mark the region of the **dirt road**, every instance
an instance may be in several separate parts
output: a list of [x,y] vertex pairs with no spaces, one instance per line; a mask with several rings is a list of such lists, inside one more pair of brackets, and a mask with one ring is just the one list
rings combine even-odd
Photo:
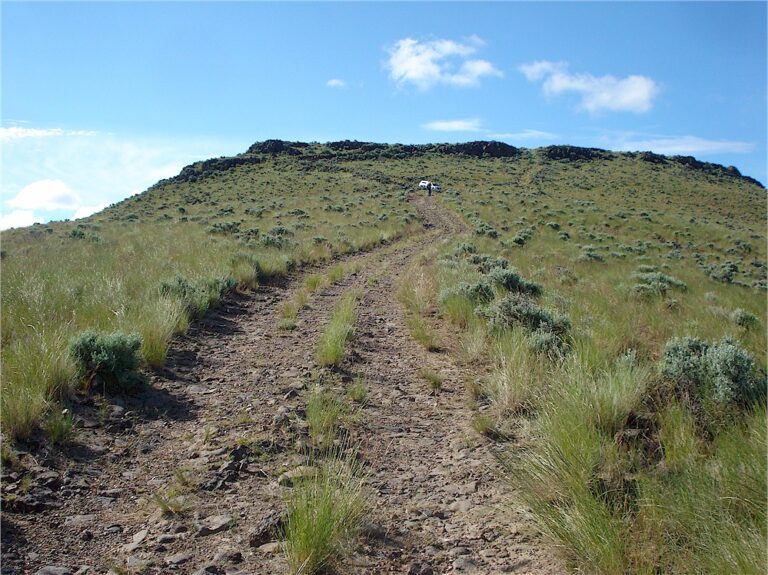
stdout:
[[[370,513],[365,531],[347,563],[350,573],[561,573],[562,568],[541,543],[521,510],[510,507],[509,487],[499,478],[490,444],[471,430],[472,409],[466,400],[465,380],[474,376],[447,353],[428,352],[410,337],[402,308],[395,298],[397,281],[420,255],[465,229],[461,220],[424,197],[413,199],[426,229],[420,234],[344,260],[349,271],[342,280],[315,293],[291,332],[278,330],[279,306],[298,289],[309,270],[296,275],[286,286],[263,286],[254,293],[234,295],[174,341],[165,369],[150,374],[149,390],[134,398],[79,399],[74,409],[82,421],[77,444],[66,453],[21,456],[32,472],[30,479],[4,476],[4,492],[11,484],[17,511],[4,510],[2,573],[35,573],[45,566],[62,568],[46,573],[168,573],[287,573],[287,566],[278,544],[271,544],[268,529],[284,508],[284,487],[279,477],[305,462],[301,437],[305,432],[304,408],[310,387],[320,378],[341,395],[354,377],[366,381],[367,400],[357,415],[354,434],[366,465]],[[339,297],[354,287],[362,291],[359,317],[344,366],[328,376],[314,362],[314,346]],[[445,377],[441,389],[435,393],[419,373],[424,366]]]

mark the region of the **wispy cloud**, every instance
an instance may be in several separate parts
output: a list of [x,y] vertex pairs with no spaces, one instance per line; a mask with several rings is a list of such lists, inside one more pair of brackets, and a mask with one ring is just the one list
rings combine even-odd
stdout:
[[98,132],[87,130],[66,130],[59,128],[29,128],[17,126],[0,127],[0,142],[9,142],[21,139],[35,139],[68,136],[93,136],[98,134]]
[[464,43],[451,40],[439,39],[423,42],[410,38],[401,39],[388,49],[389,57],[386,64],[391,79],[401,86],[411,84],[421,90],[426,90],[438,84],[466,87],[478,85],[481,78],[489,76],[503,77],[502,72],[488,60],[470,58],[486,43],[478,36],[471,36]]
[[526,129],[519,132],[488,133],[488,136],[495,139],[521,141],[524,140],[554,140],[560,137],[556,134],[548,132],[530,129]]
[[639,137],[630,135],[619,139],[615,149],[626,151],[652,151],[656,153],[668,155],[699,155],[722,154],[739,154],[752,152],[755,147],[753,143],[740,141],[720,140],[712,140],[694,136],[673,136]]
[[325,85],[328,87],[333,88],[339,89],[347,87],[347,82],[341,79],[337,78],[332,78],[327,81]]
[[592,113],[604,111],[626,111],[636,113],[646,112],[652,108],[654,99],[659,94],[659,85],[650,77],[639,75],[631,75],[624,78],[618,78],[611,75],[597,76],[587,73],[569,73],[567,62],[538,61],[522,65],[518,68],[530,82],[541,82],[545,95],[549,96],[572,92],[581,95],[580,108]]
[[451,120],[439,120],[426,123],[422,125],[423,128],[431,131],[452,132],[477,132],[482,131],[480,119],[474,118],[469,119]]

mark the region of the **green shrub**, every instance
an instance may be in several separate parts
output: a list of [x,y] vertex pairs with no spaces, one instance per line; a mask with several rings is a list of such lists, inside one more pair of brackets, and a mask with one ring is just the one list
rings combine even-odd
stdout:
[[539,284],[525,280],[516,269],[512,268],[508,269],[498,267],[491,269],[488,275],[489,280],[495,284],[503,287],[507,290],[513,292],[526,293],[535,296],[542,294],[542,289]]
[[542,355],[554,360],[563,358],[569,349],[568,343],[563,338],[559,337],[553,332],[545,330],[536,330],[527,337],[529,349],[538,355]]
[[731,313],[730,316],[731,321],[747,330],[749,330],[759,325],[758,317],[740,308],[738,308]]
[[509,261],[505,258],[492,256],[485,254],[480,255],[474,255],[469,258],[469,261],[476,266],[481,273],[487,273],[496,268],[500,268],[505,269],[509,267]]
[[138,385],[141,379],[136,371],[140,364],[140,356],[141,338],[137,335],[127,335],[119,332],[111,333],[106,333],[88,330],[81,333],[72,339],[69,348],[69,355],[74,361],[80,378],[84,380],[88,387],[98,386],[106,391],[129,391]]
[[[636,296],[643,298],[649,298],[657,296],[664,296],[670,288],[674,288],[683,291],[687,291],[687,284],[676,278],[656,271],[639,271],[633,275],[641,282],[632,287],[632,293]],[[640,266],[643,268],[649,268],[653,266]]]
[[520,324],[531,331],[539,330],[545,332],[550,332],[560,337],[564,337],[570,328],[570,320],[564,316],[539,306],[530,296],[516,293],[510,293],[482,311],[481,312],[490,322],[492,328],[496,330],[506,330]]
[[737,265],[733,261],[728,261],[718,266],[713,266],[709,267],[707,272],[710,278],[725,283],[732,283],[735,275],[739,270]]
[[512,243],[518,246],[524,246],[527,242],[533,235],[533,228],[527,228],[519,231],[512,239]]
[[586,245],[582,246],[582,250],[581,254],[577,257],[577,261],[582,262],[604,262],[604,257],[596,252],[596,248],[591,245]]
[[490,284],[485,281],[480,281],[472,284],[466,283],[459,284],[453,288],[442,290],[439,297],[440,302],[443,303],[453,296],[457,296],[465,298],[475,304],[481,304],[491,302],[494,298],[494,293]]
[[696,338],[686,337],[680,339],[675,338],[666,343],[661,365],[661,374],[667,379],[674,382],[678,391],[690,395],[703,402],[711,400],[720,404],[746,404],[765,394],[765,376],[757,374],[753,357],[735,341],[727,337],[718,342],[710,344]]
[[460,255],[473,254],[477,253],[477,248],[473,244],[465,242],[461,242],[454,250],[454,255]]

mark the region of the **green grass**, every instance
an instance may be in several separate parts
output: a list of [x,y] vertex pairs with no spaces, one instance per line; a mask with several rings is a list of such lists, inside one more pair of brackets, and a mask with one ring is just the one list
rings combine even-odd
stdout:
[[[333,256],[371,248],[418,229],[411,206],[402,202],[400,186],[392,183],[372,184],[368,176],[345,171],[326,172],[320,165],[305,172],[299,165],[267,157],[265,162],[216,171],[199,164],[194,179],[170,179],[89,218],[72,222],[58,222],[3,232],[3,273],[0,282],[2,297],[2,354],[3,372],[0,408],[3,434],[10,439],[28,437],[40,423],[49,403],[73,390],[73,370],[66,357],[67,344],[74,335],[89,328],[109,332],[139,333],[143,339],[143,354],[149,366],[163,365],[172,336],[187,329],[189,322],[220,300],[232,286],[247,290],[286,274],[293,266],[330,260]],[[181,277],[195,294],[161,293],[161,286]],[[280,245],[268,245],[264,238],[285,229]],[[99,236],[98,242],[72,237],[72,230]],[[386,219],[372,218],[367,212],[388,214]],[[298,188],[313,190],[317,193],[295,195]],[[344,269],[336,267],[331,275],[339,279]],[[313,238],[321,236],[329,239],[318,244]]]
[[67,409],[60,411],[55,411],[48,415],[45,426],[48,437],[53,445],[66,446],[74,441],[76,434],[73,418]]
[[347,411],[343,402],[332,393],[318,387],[311,392],[307,401],[306,410],[306,416],[310,437],[315,446],[328,448],[332,446],[338,435],[339,428]]
[[436,331],[429,326],[424,318],[417,316],[412,316],[406,319],[406,324],[413,339],[429,351],[437,351],[441,349]]
[[419,376],[427,382],[433,391],[439,391],[442,387],[445,377],[431,369],[425,367],[419,370]]
[[[476,366],[492,365],[489,375],[475,378],[476,400],[483,413],[472,424],[481,432],[495,428],[517,430],[525,449],[510,456],[508,468],[513,485],[550,541],[563,553],[571,570],[593,573],[684,573],[765,572],[765,479],[763,419],[750,413],[750,405],[727,412],[730,419],[713,434],[701,429],[700,415],[661,384],[658,363],[666,343],[671,337],[694,336],[710,342],[730,335],[755,358],[758,371],[765,372],[766,344],[764,320],[766,309],[765,292],[752,286],[765,279],[765,191],[743,182],[679,168],[672,163],[655,166],[627,154],[590,162],[548,162],[535,150],[496,167],[471,159],[440,163],[442,176],[455,182],[439,200],[463,216],[474,230],[445,247],[434,260],[440,316],[457,335],[459,359]],[[503,258],[527,280],[543,287],[535,305],[570,319],[570,327],[558,343],[519,325],[504,331],[489,330],[483,311],[468,297],[452,291],[460,284],[475,284],[486,277],[482,258]],[[643,278],[663,278],[670,276],[688,286],[639,298],[635,286]],[[729,259],[737,265],[731,283],[715,280],[710,271]]]
[[360,404],[365,404],[367,397],[367,387],[365,381],[362,377],[357,377],[348,390],[348,395],[351,400],[355,403]]
[[337,455],[322,462],[319,473],[315,476],[300,482],[285,495],[288,512],[284,535],[284,545],[291,573],[308,575],[325,572],[337,572],[342,568],[344,555],[349,551],[353,541],[363,522],[367,509],[367,500],[359,467],[352,459]]
[[327,282],[330,284],[338,283],[344,277],[345,273],[345,269],[343,264],[337,264],[328,271],[326,275]]
[[313,293],[325,285],[325,279],[322,275],[318,274],[311,274],[306,277],[304,281],[304,285],[306,289],[309,293]]
[[279,308],[279,314],[282,319],[295,321],[300,311],[308,306],[310,295],[310,291],[303,289],[298,289],[290,299],[284,302]]
[[338,303],[328,324],[318,340],[315,353],[315,359],[319,366],[339,366],[344,359],[347,342],[352,339],[354,331],[354,325],[357,319],[357,304],[362,294],[354,291],[343,296]]
[[[401,185],[415,173],[439,173],[447,187],[435,200],[458,213],[470,228],[447,245],[434,245],[408,274],[397,294],[416,332],[442,319],[446,346],[477,372],[477,402],[496,429],[517,429],[524,448],[509,467],[517,491],[573,570],[591,573],[765,573],[765,410],[739,405],[716,431],[704,431],[689,400],[671,395],[659,379],[658,361],[669,338],[691,336],[712,342],[729,335],[754,356],[758,370],[766,371],[766,297],[759,285],[766,280],[765,189],[726,174],[691,169],[672,159],[653,164],[634,154],[610,154],[594,160],[549,160],[545,150],[523,150],[511,158],[483,158],[427,152],[416,157],[389,147],[357,159],[323,145],[311,145],[303,154],[337,154],[334,159],[262,155],[254,162],[217,170],[203,164],[88,219],[3,232],[1,417],[5,438],[28,437],[78,383],[66,350],[72,337],[87,329],[140,334],[145,361],[162,365],[169,340],[231,289],[248,290],[288,273],[293,267],[376,246],[419,228]],[[483,280],[500,258],[543,290],[534,303],[553,317],[566,316],[571,324],[558,341],[519,325],[505,330],[490,329],[481,305],[451,289]],[[354,324],[355,305],[341,302],[316,346],[319,365],[340,365]],[[673,276],[688,286],[686,290],[647,290],[638,298],[638,274]],[[336,265],[328,275],[307,277],[304,288],[310,294],[352,272]],[[281,320],[291,328],[300,309],[294,301]],[[732,275],[722,274],[721,265],[733,261]]]

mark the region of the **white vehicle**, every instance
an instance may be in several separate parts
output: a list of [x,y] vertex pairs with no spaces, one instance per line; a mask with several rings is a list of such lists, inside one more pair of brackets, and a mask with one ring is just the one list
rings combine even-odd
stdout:
[[430,183],[430,182],[426,180],[422,180],[419,184],[418,187],[421,189],[427,189]]
[[432,190],[435,192],[439,192],[441,191],[441,187],[439,184],[435,183],[433,183],[432,186]]

